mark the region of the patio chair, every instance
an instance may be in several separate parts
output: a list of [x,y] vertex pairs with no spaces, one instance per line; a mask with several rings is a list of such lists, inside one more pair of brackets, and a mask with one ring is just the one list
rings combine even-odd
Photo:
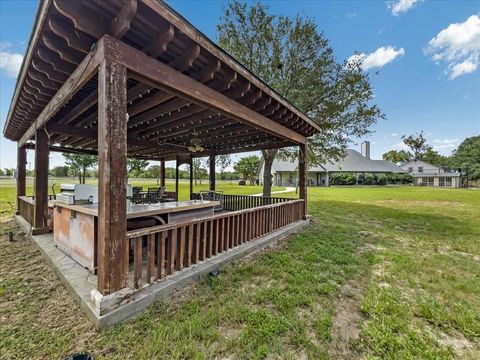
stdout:
[[214,209],[215,212],[222,211],[223,209],[223,192],[221,191],[204,190],[200,190],[199,192],[201,201],[202,200],[209,201],[219,201],[220,205],[216,206]]
[[161,200],[165,191],[165,187],[161,186],[162,187],[154,188],[148,188],[147,191],[147,195],[146,197],[147,203],[157,203],[161,202]]

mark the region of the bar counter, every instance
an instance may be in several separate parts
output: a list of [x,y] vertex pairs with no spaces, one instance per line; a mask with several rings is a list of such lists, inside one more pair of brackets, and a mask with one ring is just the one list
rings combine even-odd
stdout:
[[[98,204],[74,205],[56,202],[54,212],[54,241],[58,248],[89,270],[95,272],[97,262]],[[176,223],[198,219],[214,215],[214,208],[220,204],[218,201],[189,200],[191,201],[169,202],[154,204],[134,204],[127,206],[127,223],[144,229],[146,223],[153,221],[156,225]]]

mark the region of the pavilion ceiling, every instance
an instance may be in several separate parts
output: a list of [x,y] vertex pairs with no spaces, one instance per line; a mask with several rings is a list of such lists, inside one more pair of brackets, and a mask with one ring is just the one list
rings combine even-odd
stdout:
[[[310,136],[320,129],[303,114],[214,44],[165,4],[154,0],[48,0],[41,3],[37,16],[33,33],[18,81],[3,134],[11,140],[18,141],[32,124],[59,89],[104,34],[109,34],[193,79],[305,137]],[[194,128],[206,150],[221,153],[246,151],[250,149],[287,146],[292,144],[278,137],[234,120],[198,104],[151,86],[132,77],[128,81],[128,156],[151,158],[167,157],[187,150]],[[51,144],[94,152],[97,148],[97,109],[98,81],[95,75],[46,123]]]

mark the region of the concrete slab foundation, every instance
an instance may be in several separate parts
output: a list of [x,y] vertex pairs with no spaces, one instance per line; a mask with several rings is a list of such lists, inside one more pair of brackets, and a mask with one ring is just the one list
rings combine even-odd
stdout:
[[[182,289],[189,284],[207,276],[213,271],[220,269],[229,263],[261,249],[274,244],[287,236],[299,231],[308,224],[308,220],[302,220],[287,226],[275,232],[243,244],[192,266],[145,287],[136,290],[128,287],[112,294],[104,296],[97,291],[97,277],[81,266],[55,246],[52,234],[28,235],[65,285],[67,289],[98,328],[104,328],[131,317],[147,307],[155,301],[165,298]],[[17,220],[27,234],[31,227],[22,217],[17,215]]]

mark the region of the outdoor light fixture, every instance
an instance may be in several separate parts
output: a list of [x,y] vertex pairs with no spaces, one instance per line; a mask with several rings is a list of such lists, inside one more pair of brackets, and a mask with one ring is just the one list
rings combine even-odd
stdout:
[[201,139],[198,136],[198,134],[195,130],[192,134],[193,136],[190,141],[191,145],[188,147],[189,151],[194,152],[200,152],[204,151],[204,147],[201,145],[202,143]]

